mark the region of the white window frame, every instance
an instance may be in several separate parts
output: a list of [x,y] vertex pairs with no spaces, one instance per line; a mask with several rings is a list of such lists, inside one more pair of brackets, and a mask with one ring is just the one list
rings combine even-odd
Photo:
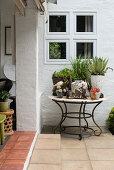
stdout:
[[[74,12],[74,21],[75,25],[74,32],[75,35],[93,35],[97,34],[97,13],[95,12]],[[78,32],[76,31],[77,25],[77,16],[93,16],[93,32]]]
[[76,58],[77,56],[77,47],[76,43],[93,43],[93,58],[97,56],[97,40],[90,40],[83,39],[79,40],[74,40],[74,51]]
[[[46,40],[45,44],[46,48],[45,52],[46,60],[45,62],[48,64],[66,64],[64,63],[69,62],[69,40],[59,40],[61,39],[57,40],[53,40],[51,39],[49,40],[50,39]],[[66,43],[66,59],[49,59],[49,43],[51,42],[65,43]]]
[[[66,15],[66,32],[49,32],[49,23],[44,23],[45,27],[44,46],[45,64],[55,65],[66,64],[70,64],[69,60],[72,56],[72,58],[76,58],[76,48],[75,46],[76,42],[92,42],[93,44],[93,57],[97,56],[98,51],[96,50],[98,49],[97,46],[98,42],[97,41],[98,37],[97,36],[97,18],[98,12],[94,11],[49,11],[49,14],[52,15]],[[66,42],[66,59],[49,59],[49,42]],[[93,32],[76,32],[76,15],[92,16],[93,14]]]
[[49,17],[50,15],[53,16],[60,16],[58,15],[63,16],[65,15],[66,17],[66,32],[49,32],[49,20],[48,23],[46,25],[46,34],[49,35],[68,35],[69,33],[69,24],[70,26],[69,21],[69,12],[49,12]]

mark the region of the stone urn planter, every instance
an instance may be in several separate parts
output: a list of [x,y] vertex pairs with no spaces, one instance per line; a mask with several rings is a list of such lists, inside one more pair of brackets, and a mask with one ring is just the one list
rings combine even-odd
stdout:
[[105,76],[103,75],[91,75],[91,85],[93,89],[96,88],[100,89],[101,90],[103,86]]
[[100,57],[96,57],[91,60],[89,60],[89,70],[91,74],[91,83],[92,89],[97,88],[101,90],[103,86],[104,78],[107,71],[109,69],[113,70],[112,68],[108,67],[107,68],[108,60],[107,58]]
[[72,97],[74,98],[81,99],[86,98],[87,87],[87,83],[82,80],[76,80],[76,81],[71,83]]

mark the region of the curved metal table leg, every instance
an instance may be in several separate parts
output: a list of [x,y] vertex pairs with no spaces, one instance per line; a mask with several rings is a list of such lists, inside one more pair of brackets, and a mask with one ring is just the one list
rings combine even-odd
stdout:
[[83,112],[83,116],[86,123],[84,130],[86,131],[89,126],[88,127],[88,122],[85,116],[85,110],[86,104],[87,102],[84,103]]
[[61,126],[62,124],[66,118],[67,114],[67,107],[65,102],[63,102],[65,106],[65,114],[62,107],[57,101],[53,100],[60,108],[62,113],[62,115],[61,119],[59,123],[54,130],[54,134],[56,130],[59,126],[59,130],[61,134],[62,128]]
[[101,104],[99,103],[103,103],[102,102],[101,100],[93,109],[92,114],[92,119],[94,123],[98,128],[100,131],[97,135],[96,132],[97,131],[99,130],[93,130],[94,132],[95,137],[96,136],[100,136],[100,135],[102,132],[102,130],[95,121],[94,116],[94,112],[97,106]]
[[83,104],[83,103],[82,101],[79,111],[79,127],[80,131],[79,138],[81,141],[82,137],[82,133],[81,120],[81,112]]

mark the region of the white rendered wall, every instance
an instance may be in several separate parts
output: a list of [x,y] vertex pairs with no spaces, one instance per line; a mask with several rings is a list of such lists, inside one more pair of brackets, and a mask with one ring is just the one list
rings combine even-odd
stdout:
[[38,70],[37,68],[38,64],[38,49],[37,36],[38,38],[37,29],[38,31],[37,24],[38,19],[37,16],[37,11],[34,9],[28,9],[27,7],[25,17],[18,15],[16,17],[16,80],[17,84],[16,88],[17,116],[17,130],[25,130],[23,131],[32,130],[39,130],[40,132],[40,114],[37,113],[40,109],[38,99],[40,98],[38,94],[38,86],[37,82],[38,76],[37,74]]
[[[93,39],[97,37],[97,56],[101,56],[109,58],[109,66],[113,68],[114,68],[114,2],[111,0],[86,0],[88,1],[82,0],[58,0],[58,5],[49,4],[48,6],[48,10],[51,11],[70,11],[68,12],[74,11],[81,12],[79,11],[86,12],[97,12],[97,36],[93,36]],[[48,95],[52,94],[52,79],[51,81],[52,74],[55,70],[59,70],[67,66],[63,65],[54,65],[48,64],[47,66],[44,62],[45,60],[44,31],[45,29],[44,18],[43,16],[39,14],[39,67],[39,76],[38,74],[39,80],[39,89],[43,94],[41,98],[41,113],[43,117],[43,125],[56,125],[60,120],[60,111],[57,105],[49,99],[48,100]],[[98,107],[96,111],[95,118],[98,123],[102,126],[105,125],[105,121],[112,106],[114,106],[114,72],[108,71],[106,75],[104,84],[104,88],[103,90],[105,95],[109,97],[109,99]],[[68,120],[67,124],[71,124],[70,120],[69,122]],[[80,39],[80,36],[77,37]],[[71,26],[74,27],[74,25]],[[88,110],[90,109],[89,107]]]

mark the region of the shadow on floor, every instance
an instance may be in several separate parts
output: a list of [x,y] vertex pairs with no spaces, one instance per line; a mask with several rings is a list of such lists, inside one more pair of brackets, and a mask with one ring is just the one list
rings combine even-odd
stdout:
[[8,141],[10,137],[11,136],[7,136],[5,139],[4,145],[0,145],[0,152],[1,152]]

